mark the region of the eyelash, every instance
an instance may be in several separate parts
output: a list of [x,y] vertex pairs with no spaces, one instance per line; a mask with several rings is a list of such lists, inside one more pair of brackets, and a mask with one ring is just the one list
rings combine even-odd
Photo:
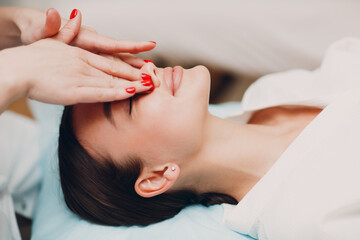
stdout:
[[133,97],[129,98],[129,117],[131,115],[132,105]]

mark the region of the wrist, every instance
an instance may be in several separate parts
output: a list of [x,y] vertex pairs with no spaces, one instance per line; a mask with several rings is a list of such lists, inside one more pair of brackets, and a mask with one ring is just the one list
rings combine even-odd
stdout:
[[23,74],[21,70],[17,68],[18,57],[16,53],[17,51],[21,51],[20,47],[13,48],[7,49],[0,51],[0,113],[10,104],[14,101],[18,99],[27,95],[27,86],[26,79],[20,76]]

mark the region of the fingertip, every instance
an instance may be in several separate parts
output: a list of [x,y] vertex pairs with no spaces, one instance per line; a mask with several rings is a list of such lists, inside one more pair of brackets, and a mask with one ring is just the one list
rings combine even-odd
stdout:
[[152,41],[144,41],[146,42],[141,42],[141,46],[143,46],[138,48],[142,50],[137,52],[148,51],[154,49],[156,46],[156,42]]
[[81,28],[81,13],[78,9],[74,9],[73,12],[76,10],[76,16],[74,16],[74,18],[66,23],[62,29],[60,30],[56,36],[54,36],[54,39],[61,41],[68,44],[69,43],[77,36]]
[[44,31],[44,37],[50,37],[56,34],[59,30],[61,26],[61,18],[57,10],[53,8],[51,8],[47,10],[46,15],[46,21]]
[[79,10],[77,9],[73,9],[70,15],[70,19],[71,19],[75,18],[78,14]]
[[140,60],[131,64],[131,65],[135,67],[140,69],[141,68],[146,64],[145,62],[139,59]]
[[136,88],[134,87],[129,87],[125,89],[127,93],[132,94],[134,94],[136,92]]
[[149,41],[151,44],[151,49],[154,49],[157,45],[158,44],[154,41]]
[[47,16],[51,14],[54,14],[55,12],[55,14],[59,12],[57,10],[53,8],[49,8],[46,12],[46,14]]
[[118,99],[115,100],[122,100],[127,99],[133,97],[137,92],[137,88],[135,91],[131,92],[132,91],[128,92],[126,89],[122,88],[121,89],[119,92]]
[[48,16],[50,12],[50,10],[51,12],[53,8],[49,8],[46,12],[46,16]]
[[60,16],[60,15],[57,10],[53,8],[49,8],[46,12],[46,16],[49,17],[58,16],[56,15]]

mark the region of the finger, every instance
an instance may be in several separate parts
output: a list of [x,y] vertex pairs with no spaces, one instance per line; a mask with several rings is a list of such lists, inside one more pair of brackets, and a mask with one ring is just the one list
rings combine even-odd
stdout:
[[133,87],[135,88],[135,92],[138,93],[149,91],[152,91],[153,85],[153,84],[150,80],[138,81],[127,81],[127,80],[109,76],[105,77],[91,77],[93,76],[85,78],[79,83],[79,87],[89,87],[104,88],[108,88],[125,89]]
[[121,60],[132,66],[137,68],[141,68],[146,62],[142,59],[135,56],[131,54],[125,53],[120,53],[115,55],[115,56],[119,57]]
[[153,62],[148,62],[148,63],[144,65],[141,69],[144,73],[148,73],[150,76],[149,78],[151,79],[155,87],[159,87],[160,85],[160,81],[155,73],[155,69],[156,67]]
[[117,77],[135,81],[138,80],[142,80],[141,76],[142,72],[138,69],[133,67],[117,58],[110,56],[110,59],[106,57],[84,51],[85,59],[84,59],[89,65],[110,75]]
[[93,87],[112,88],[122,88],[135,87],[136,89],[136,93],[150,92],[154,90],[154,85],[152,81],[151,80],[133,81],[129,81],[125,79],[114,77],[103,72],[95,68],[89,68],[86,72],[86,76],[87,76],[86,80],[80,79],[79,80],[78,85],[81,86]]
[[72,44],[81,48],[94,52],[109,53],[109,54],[118,53],[137,53],[151,50],[156,47],[156,42],[146,41],[135,41],[117,40],[107,37],[96,34],[98,33],[87,31],[83,31],[73,42]]
[[117,101],[126,99],[131,97],[135,95],[137,91],[133,92],[127,92],[125,89],[121,88],[120,89],[116,88],[102,88],[86,87],[82,87],[77,89],[74,93],[77,97],[76,102],[81,103],[103,102]]
[[69,43],[76,37],[80,30],[81,26],[81,13],[79,10],[75,9],[74,9],[72,13],[72,16],[74,15],[73,13],[75,12],[77,13],[75,17],[67,22],[63,28],[61,29],[57,35],[53,37],[53,39],[58,40],[67,44]]
[[46,15],[46,20],[45,25],[43,31],[43,38],[51,37],[52,36],[58,33],[59,30],[61,26],[61,18],[58,12],[58,11],[53,8],[51,8],[47,10]]

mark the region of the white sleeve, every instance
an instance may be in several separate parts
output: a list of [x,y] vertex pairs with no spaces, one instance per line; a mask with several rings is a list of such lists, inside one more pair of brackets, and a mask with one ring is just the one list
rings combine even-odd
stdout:
[[14,208],[12,199],[10,194],[7,190],[7,181],[4,176],[0,176],[0,239],[7,240],[19,240],[21,239],[19,230],[17,224],[16,218],[14,212]]
[[38,165],[39,153],[39,149],[38,128],[36,123],[30,119],[14,113],[7,111],[0,115],[0,176],[6,181],[4,189],[11,194],[16,212],[17,212],[27,217],[31,218],[33,213],[35,202],[38,194],[41,175],[40,166]]

